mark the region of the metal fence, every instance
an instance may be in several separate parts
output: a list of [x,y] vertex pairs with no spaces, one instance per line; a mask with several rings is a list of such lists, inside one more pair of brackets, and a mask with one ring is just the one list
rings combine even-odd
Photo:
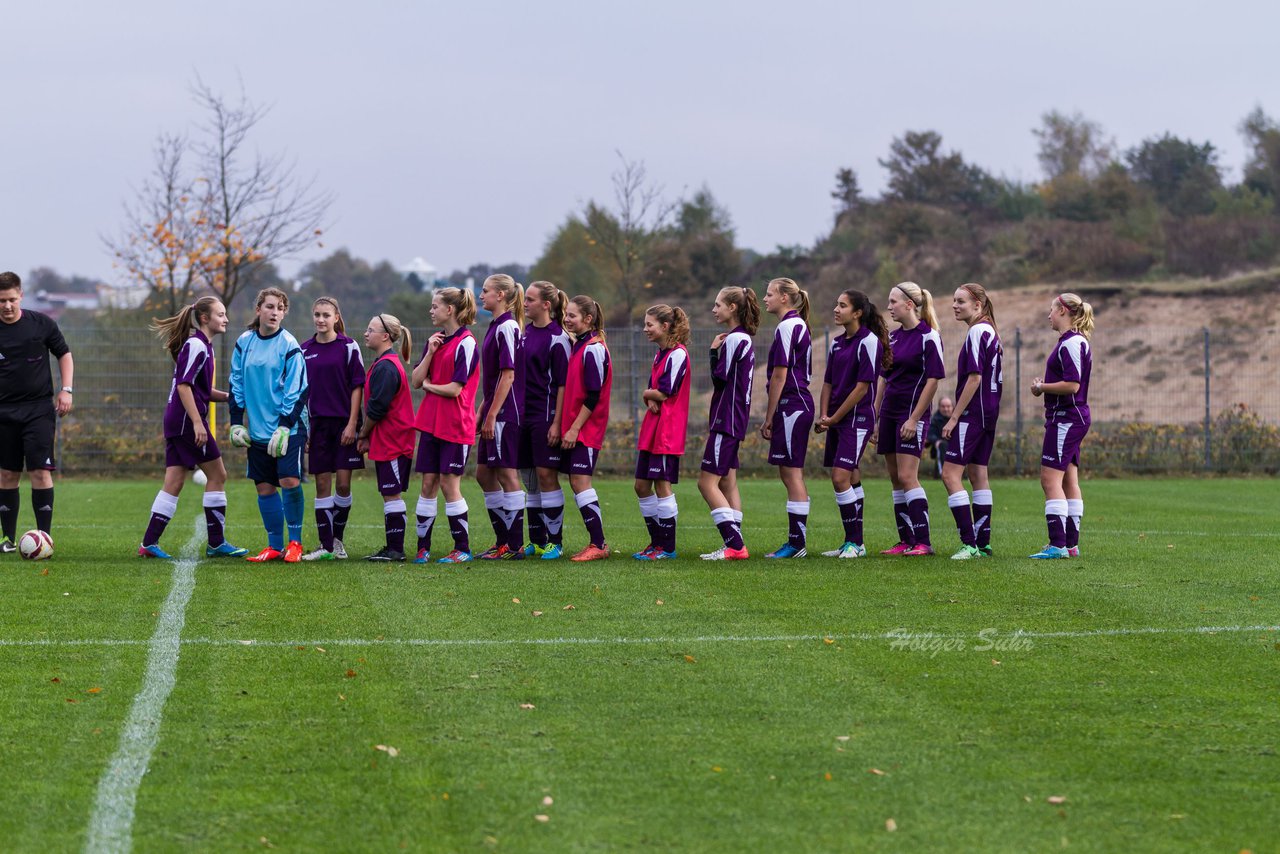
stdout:
[[[1275,473],[1280,470],[1280,334],[1278,330],[1225,325],[1221,327],[1146,327],[1100,328],[1093,334],[1093,376],[1089,393],[1094,425],[1083,449],[1085,474]],[[76,357],[75,412],[61,422],[57,450],[63,470],[70,474],[154,474],[163,464],[162,413],[171,382],[172,364],[157,340],[144,330],[63,329]],[[1028,393],[1032,377],[1043,375],[1045,360],[1057,336],[1049,329],[1003,329],[1004,385],[998,441],[991,465],[995,475],[1038,473],[1043,427],[1041,401]],[[641,402],[655,351],[639,329],[616,328],[605,331],[614,367],[611,426],[600,472],[628,476],[633,472],[636,429],[644,411]],[[712,391],[707,358],[710,342],[722,329],[694,329],[691,342],[693,395],[685,471],[696,469],[705,439],[705,414]],[[766,328],[756,335],[757,370],[752,410],[758,424],[766,407],[765,364],[772,331]],[[954,322],[943,329],[948,375],[936,396],[955,396],[954,364],[965,330]],[[741,455],[744,473],[767,473],[765,443],[754,433],[744,444]],[[820,393],[828,341],[839,329],[814,329],[814,398]],[[824,436],[811,436],[810,467],[819,473]],[[240,466],[242,453],[222,442],[230,469]],[[423,342],[432,330],[414,328],[414,341]],[[226,365],[219,365],[219,386],[225,388]],[[883,468],[872,461],[866,473],[875,477]]]

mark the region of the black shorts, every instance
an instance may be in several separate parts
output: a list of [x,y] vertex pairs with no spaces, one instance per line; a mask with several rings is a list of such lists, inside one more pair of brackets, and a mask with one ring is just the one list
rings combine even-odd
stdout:
[[11,471],[55,470],[54,453],[54,440],[57,422],[56,412],[52,400],[0,405],[0,469]]

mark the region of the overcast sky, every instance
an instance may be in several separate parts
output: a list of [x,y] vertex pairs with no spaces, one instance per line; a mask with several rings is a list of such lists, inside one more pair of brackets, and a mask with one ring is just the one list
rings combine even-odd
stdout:
[[740,244],[765,252],[780,244],[809,244],[831,224],[833,173],[850,165],[871,193],[884,186],[877,158],[906,129],[935,129],[970,161],[1022,181],[1039,179],[1032,129],[1046,110],[1083,111],[1125,147],[1165,131],[1218,146],[1229,175],[1238,179],[1244,154],[1237,124],[1256,104],[1280,117],[1280,4],[1273,2],[934,2],[577,2],[224,2],[19,3],[0,4],[0,268],[26,273],[35,266],[107,278],[114,275],[99,236],[118,231],[121,205],[147,174],[156,135],[189,130],[197,116],[187,88],[196,73],[216,89],[274,105],[254,138],[262,152],[287,152],[336,199],[321,256],[342,245],[370,260],[425,258],[444,272],[479,261],[532,263],[559,222],[588,199],[607,199],[619,149],[675,195],[706,185],[733,216]]

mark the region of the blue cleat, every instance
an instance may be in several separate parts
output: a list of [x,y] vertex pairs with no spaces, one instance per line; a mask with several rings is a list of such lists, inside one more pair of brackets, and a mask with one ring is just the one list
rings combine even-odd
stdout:
[[206,548],[206,557],[212,558],[217,557],[244,557],[248,552],[247,548],[237,547],[225,541],[217,546],[210,546]]
[[545,560],[555,560],[562,557],[563,551],[561,544],[553,543],[545,546],[541,554],[540,559]]
[[417,564],[427,564],[431,562],[430,551],[424,548],[423,549],[419,549],[412,563]]
[[173,560],[172,556],[167,553],[157,545],[141,545],[138,549],[138,555],[143,557],[167,560]]
[[1065,559],[1070,556],[1066,548],[1047,545],[1041,551],[1028,556],[1033,559]]
[[677,553],[674,551],[665,551],[655,548],[651,554],[650,560],[668,560],[677,558]]
[[773,552],[765,554],[765,558],[774,559],[798,558],[807,556],[807,549],[803,548],[797,549],[788,543],[783,545]]
[[523,552],[526,557],[541,557],[545,552],[547,546],[541,546],[533,543],[529,543],[524,548]]
[[470,562],[473,560],[471,553],[455,549],[448,554],[438,560],[437,563],[444,564],[452,564]]

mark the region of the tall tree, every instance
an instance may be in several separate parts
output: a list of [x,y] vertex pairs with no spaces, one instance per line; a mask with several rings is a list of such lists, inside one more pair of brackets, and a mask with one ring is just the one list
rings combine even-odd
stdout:
[[941,153],[942,137],[935,131],[909,132],[891,142],[889,158],[878,161],[889,173],[887,198],[894,201],[980,209],[993,204],[999,188],[994,179],[979,167],[966,163],[958,152]]
[[643,161],[631,161],[617,151],[621,166],[611,176],[614,193],[614,205],[612,209],[590,201],[584,210],[582,220],[589,236],[609,260],[614,276],[616,293],[629,323],[645,283],[644,278],[655,256],[655,251],[665,229],[669,226],[677,204],[664,198],[664,187],[650,181]]
[[1252,189],[1275,198],[1280,196],[1280,124],[1271,118],[1258,105],[1241,123],[1240,130],[1250,151],[1244,169],[1244,183]]
[[1038,161],[1050,181],[1066,176],[1098,177],[1114,158],[1114,143],[1108,141],[1100,124],[1087,119],[1079,111],[1070,116],[1055,110],[1042,115],[1041,126],[1031,131],[1039,141]]
[[1161,137],[1147,139],[1126,154],[1135,181],[1149,189],[1161,206],[1176,216],[1188,216],[1211,213],[1215,207],[1214,192],[1222,188],[1222,179],[1214,146],[1208,142],[1198,144],[1166,134]]
[[843,218],[855,214],[861,207],[863,203],[861,192],[857,176],[854,170],[846,167],[838,170],[836,176],[836,188],[830,193],[836,204],[836,222],[839,223]]

